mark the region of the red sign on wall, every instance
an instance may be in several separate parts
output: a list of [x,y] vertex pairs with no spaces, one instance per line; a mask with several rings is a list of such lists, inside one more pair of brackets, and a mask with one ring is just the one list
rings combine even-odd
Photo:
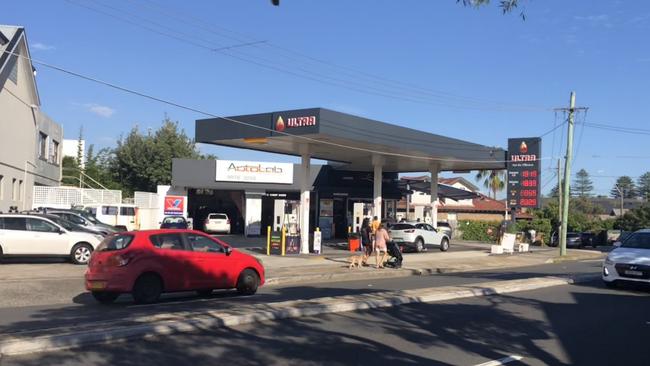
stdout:
[[185,198],[184,196],[166,196],[164,200],[164,215],[183,215],[184,212]]

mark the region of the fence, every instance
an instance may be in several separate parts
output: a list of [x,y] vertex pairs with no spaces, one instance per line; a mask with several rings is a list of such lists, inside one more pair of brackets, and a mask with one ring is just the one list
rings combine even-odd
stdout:
[[32,208],[44,207],[67,208],[78,205],[97,204],[118,204],[122,202],[122,192],[118,190],[108,190],[71,187],[33,186],[33,197]]
[[143,230],[159,228],[160,225],[159,220],[160,220],[159,199],[158,194],[150,192],[139,192],[135,191],[133,200],[138,209],[139,228]]

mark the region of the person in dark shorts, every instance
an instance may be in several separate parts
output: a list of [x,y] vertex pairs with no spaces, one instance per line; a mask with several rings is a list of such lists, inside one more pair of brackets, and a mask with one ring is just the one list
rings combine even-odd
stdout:
[[364,218],[361,228],[361,241],[364,252],[362,263],[363,265],[367,265],[367,261],[373,251],[371,235],[372,233],[372,229],[370,225],[370,221],[368,218]]

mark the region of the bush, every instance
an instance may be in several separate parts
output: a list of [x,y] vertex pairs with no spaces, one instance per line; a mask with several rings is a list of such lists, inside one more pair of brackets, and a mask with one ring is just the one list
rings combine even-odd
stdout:
[[461,239],[471,241],[492,242],[496,242],[500,224],[497,222],[473,221],[460,221],[458,228],[462,233]]
[[538,234],[542,234],[543,242],[544,244],[548,244],[550,241],[552,230],[552,225],[550,219],[539,218],[535,218],[531,221],[517,221],[517,230],[521,232],[526,232],[529,230],[534,230]]
[[638,208],[630,210],[616,220],[615,227],[618,229],[629,231],[634,231],[645,228],[650,228],[650,204],[645,204]]

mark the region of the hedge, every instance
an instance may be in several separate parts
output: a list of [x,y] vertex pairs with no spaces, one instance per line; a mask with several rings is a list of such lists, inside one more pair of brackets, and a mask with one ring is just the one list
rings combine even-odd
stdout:
[[460,221],[458,228],[462,233],[462,240],[487,242],[496,242],[499,228],[499,222],[473,221]]

